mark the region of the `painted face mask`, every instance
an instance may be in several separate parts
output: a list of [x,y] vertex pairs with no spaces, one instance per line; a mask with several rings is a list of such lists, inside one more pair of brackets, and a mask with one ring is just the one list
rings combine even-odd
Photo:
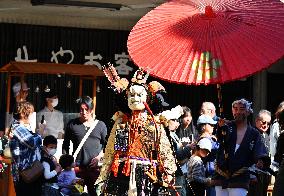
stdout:
[[56,99],[52,99],[52,104],[51,102],[52,106],[52,107],[56,107],[58,104],[58,98],[54,98]]
[[128,107],[132,110],[141,110],[145,109],[144,101],[145,103],[147,99],[147,93],[144,87],[139,85],[134,85],[130,87],[128,93]]

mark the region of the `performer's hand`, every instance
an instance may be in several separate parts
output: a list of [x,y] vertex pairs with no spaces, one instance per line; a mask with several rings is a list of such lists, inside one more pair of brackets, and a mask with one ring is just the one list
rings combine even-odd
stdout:
[[173,180],[173,176],[169,175],[165,175],[167,176],[164,176],[164,182],[168,184],[172,184],[171,183]]
[[191,143],[187,145],[188,147],[189,145],[190,149],[195,149],[196,145],[196,143],[194,142]]
[[105,187],[105,183],[103,182],[101,182],[95,185],[96,196],[97,194],[97,196],[101,196],[103,193],[103,191]]
[[224,118],[220,118],[218,122],[218,126],[221,127],[228,123],[230,121]]

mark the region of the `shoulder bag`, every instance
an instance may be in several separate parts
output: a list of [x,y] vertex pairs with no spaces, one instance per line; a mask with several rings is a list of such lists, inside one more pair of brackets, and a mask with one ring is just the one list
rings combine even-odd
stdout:
[[99,121],[100,120],[95,120],[95,121],[89,129],[88,131],[83,138],[77,148],[73,155],[75,162],[76,160],[76,159],[79,153],[85,142],[93,130],[96,126]]
[[[23,141],[21,141],[22,143],[30,149],[35,151],[36,155],[38,159],[39,160],[34,161],[31,165],[31,166],[21,171],[19,171],[19,173],[23,181],[27,183],[31,183],[37,180],[43,174],[44,168],[41,162],[40,161],[39,150],[35,147],[31,147],[30,145]],[[16,133],[15,135],[18,137],[18,136]]]

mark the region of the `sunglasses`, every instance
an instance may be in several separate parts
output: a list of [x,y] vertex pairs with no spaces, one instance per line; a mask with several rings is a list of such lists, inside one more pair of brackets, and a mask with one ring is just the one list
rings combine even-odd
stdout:
[[260,121],[262,125],[266,125],[270,126],[270,122],[266,121],[264,121],[260,120]]

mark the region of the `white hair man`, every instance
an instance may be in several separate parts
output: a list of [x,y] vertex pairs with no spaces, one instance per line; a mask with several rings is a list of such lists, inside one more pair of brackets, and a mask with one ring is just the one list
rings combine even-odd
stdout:
[[211,102],[203,102],[201,108],[200,114],[202,115],[202,114],[210,116],[212,118],[214,118],[216,115],[216,109],[215,105]]
[[267,153],[261,139],[259,132],[253,127],[249,125],[247,118],[252,112],[251,103],[244,99],[233,101],[232,106],[232,112],[234,120],[228,123],[223,127],[220,128],[221,134],[218,139],[222,141],[218,150],[217,155],[217,160],[216,171],[218,175],[216,179],[220,180],[218,184],[216,184],[216,195],[224,195],[231,196],[235,195],[242,196],[246,196],[249,186],[250,178],[248,168],[249,167],[256,163],[261,168],[260,160],[262,157],[267,156]]

